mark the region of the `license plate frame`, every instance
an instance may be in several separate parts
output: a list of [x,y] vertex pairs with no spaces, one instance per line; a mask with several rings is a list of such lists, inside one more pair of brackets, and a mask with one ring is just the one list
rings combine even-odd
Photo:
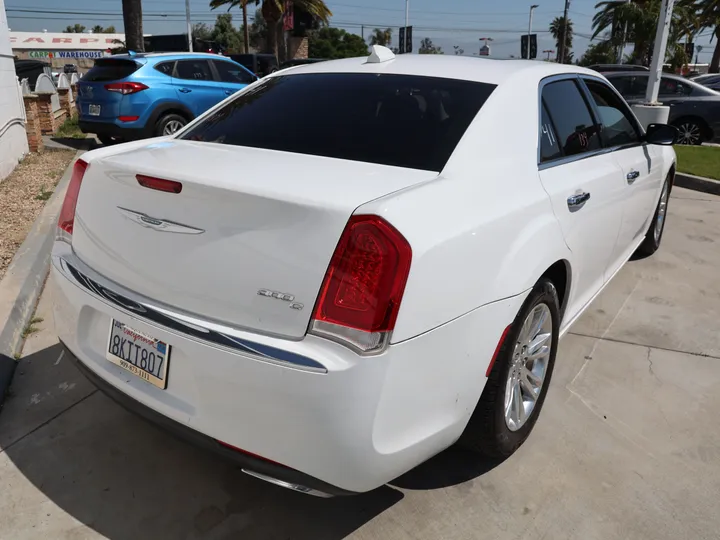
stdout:
[[[111,319],[106,355],[107,360],[141,379],[163,390],[167,388],[168,369],[171,353],[171,346],[167,343],[135,329],[122,322],[115,319]],[[114,345],[116,345],[114,354]]]
[[89,104],[88,107],[88,114],[91,116],[100,116],[101,114],[101,105],[95,104]]

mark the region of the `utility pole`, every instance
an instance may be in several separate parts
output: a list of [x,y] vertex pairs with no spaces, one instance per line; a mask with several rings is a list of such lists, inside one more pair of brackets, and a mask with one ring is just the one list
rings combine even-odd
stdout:
[[568,25],[568,15],[570,0],[565,0],[563,20],[563,34],[562,39],[559,45],[558,60],[559,64],[563,64],[565,60],[566,48]]
[[533,12],[535,8],[540,6],[536,4],[530,5],[529,20],[528,32],[527,49],[527,59],[531,58],[530,52],[531,48],[530,44],[531,38],[532,28]]
[[696,50],[695,68],[697,69],[697,66],[699,62],[699,55],[703,48],[703,46],[701,45],[697,45]]
[[193,52],[193,46],[192,29],[190,9],[190,0],[185,0],[186,10],[186,18],[187,28],[188,44],[189,52]]
[[406,28],[409,27],[409,0],[406,0],[405,19],[405,26]]
[[365,41],[364,32],[364,25],[361,25],[361,36],[363,40],[364,41]]
[[653,56],[650,70],[649,81],[645,98],[646,103],[655,104],[657,100],[664,61],[672,16],[674,0],[662,0],[660,13],[653,50]]

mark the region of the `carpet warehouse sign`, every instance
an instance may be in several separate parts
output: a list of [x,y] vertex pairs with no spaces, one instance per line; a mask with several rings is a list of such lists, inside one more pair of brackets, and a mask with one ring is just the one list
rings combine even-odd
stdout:
[[79,59],[95,59],[104,57],[109,55],[109,53],[102,51],[59,51],[55,52],[47,51],[29,51],[28,56],[32,58],[50,59],[54,58]]

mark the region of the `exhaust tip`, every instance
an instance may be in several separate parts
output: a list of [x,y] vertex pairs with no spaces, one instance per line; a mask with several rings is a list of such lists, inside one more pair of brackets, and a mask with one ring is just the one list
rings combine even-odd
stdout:
[[323,498],[332,498],[333,495],[311,488],[298,484],[288,482],[246,469],[241,469],[243,473],[256,478],[287,489],[305,494]]

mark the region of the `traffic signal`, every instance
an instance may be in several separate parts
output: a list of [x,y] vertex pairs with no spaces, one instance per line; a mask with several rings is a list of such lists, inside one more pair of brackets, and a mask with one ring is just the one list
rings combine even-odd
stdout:
[[412,40],[413,27],[409,25],[406,29],[405,52],[410,53],[412,52],[413,48],[413,38]]
[[406,33],[405,31],[405,27],[400,27],[399,32],[399,47],[398,49],[401,54],[405,52],[405,37]]

